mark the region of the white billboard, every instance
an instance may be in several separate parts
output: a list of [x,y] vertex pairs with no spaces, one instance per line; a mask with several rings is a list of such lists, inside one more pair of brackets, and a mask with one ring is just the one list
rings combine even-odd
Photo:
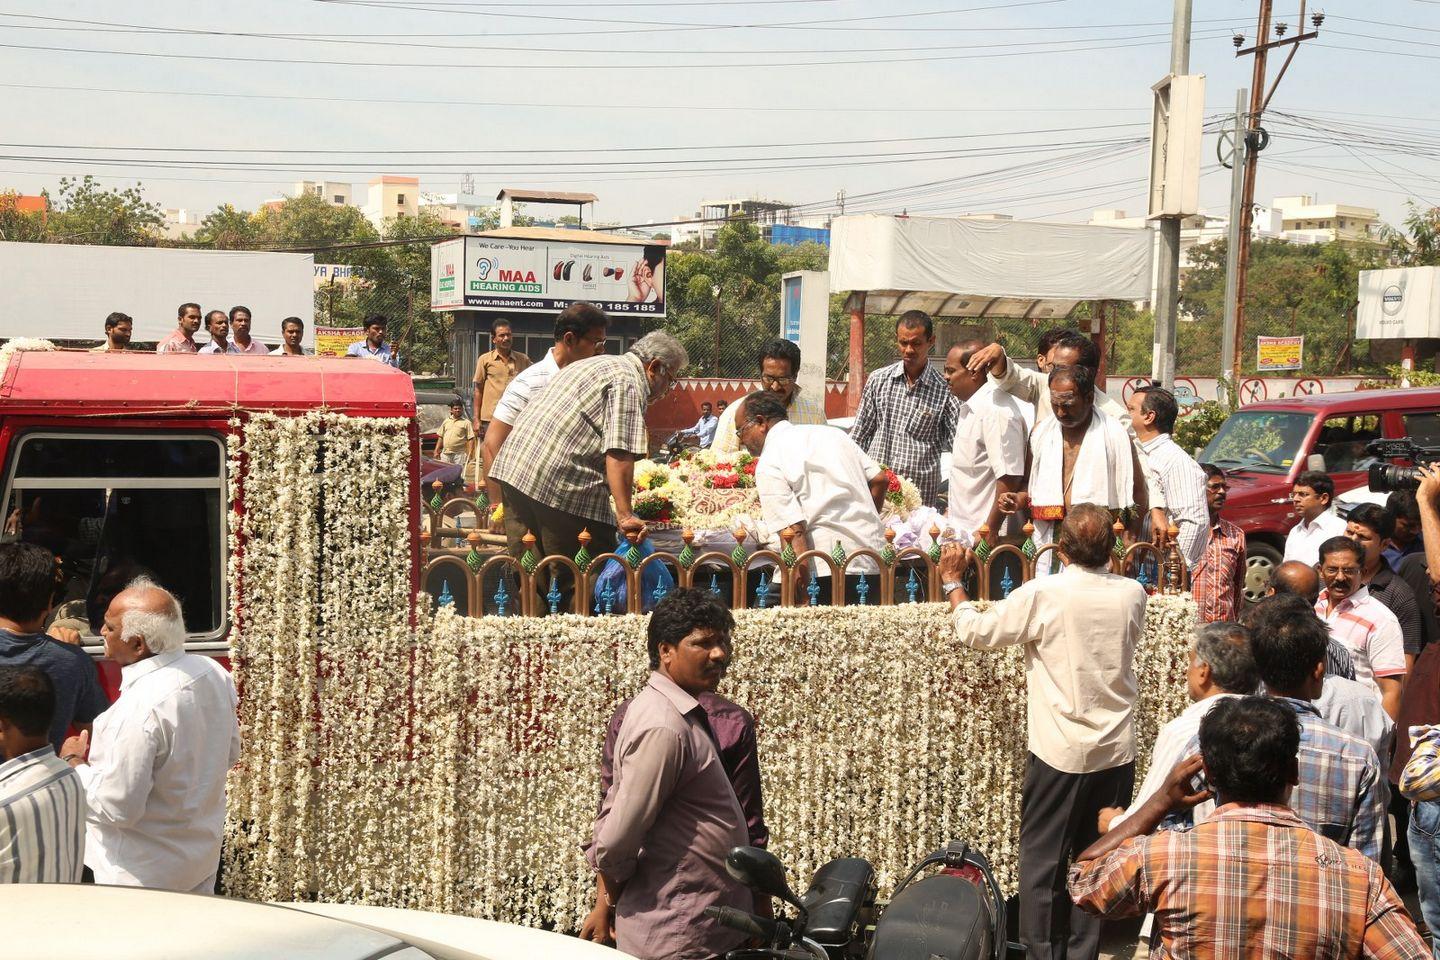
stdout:
[[431,309],[495,309],[517,312],[552,313],[578,301],[592,302],[610,314],[665,316],[664,276],[666,246],[469,236],[440,242],[432,247]]
[[1359,301],[1355,334],[1357,339],[1389,339],[1440,338],[1440,266],[1363,271],[1359,275]]
[[179,304],[196,301],[204,312],[241,305],[252,309],[252,337],[270,346],[280,344],[282,319],[295,315],[305,321],[304,345],[313,346],[314,322],[313,255],[247,251],[208,251],[162,248],[0,242],[0,338],[39,337],[55,340],[104,340],[104,318],[113,311],[133,317],[133,341],[158,341],[175,329]]

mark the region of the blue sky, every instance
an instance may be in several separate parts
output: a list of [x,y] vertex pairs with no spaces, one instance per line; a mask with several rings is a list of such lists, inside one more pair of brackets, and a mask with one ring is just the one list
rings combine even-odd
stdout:
[[[1094,207],[1143,212],[1146,147],[1151,85],[1168,70],[1170,4],[1162,0],[892,0],[884,5],[855,0],[628,0],[624,2],[417,0],[286,0],[82,3],[71,0],[0,0],[0,96],[6,104],[0,186],[33,192],[65,175],[103,174],[108,185],[143,181],[147,196],[165,206],[207,210],[224,201],[249,209],[309,173],[360,184],[379,173],[419,174],[425,191],[454,192],[469,171],[481,196],[505,186],[592,190],[599,195],[598,217],[627,223],[671,220],[708,198],[758,195],[829,208],[842,188],[851,198],[847,208],[955,214],[998,210],[1027,218],[1085,220]],[[1326,5],[1322,38],[1302,47],[1272,104],[1272,145],[1262,158],[1258,198],[1310,192],[1323,201],[1370,205],[1397,221],[1407,195],[1440,204],[1440,126],[1433,79],[1440,74],[1440,0],[1341,0]],[[1207,75],[1207,113],[1227,113],[1250,76],[1250,58],[1235,58],[1231,32],[1254,34],[1257,0],[1196,0],[1191,71]],[[1227,208],[1229,172],[1216,170],[1202,178],[1202,204],[1219,214]],[[1298,0],[1276,11],[1295,31]]]

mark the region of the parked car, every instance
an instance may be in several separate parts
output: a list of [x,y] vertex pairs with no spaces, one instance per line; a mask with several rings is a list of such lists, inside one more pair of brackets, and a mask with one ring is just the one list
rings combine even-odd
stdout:
[[1366,486],[1368,468],[1375,460],[1366,453],[1365,446],[1374,439],[1410,437],[1420,444],[1440,444],[1440,388],[1410,388],[1351,392],[1264,401],[1245,406],[1230,416],[1198,458],[1226,470],[1231,490],[1222,516],[1240,526],[1247,536],[1246,598],[1253,601],[1263,595],[1273,569],[1282,559],[1286,536],[1299,517],[1290,507],[1290,490],[1298,475],[1308,469],[1321,469],[1333,478],[1337,496]]
[[312,960],[368,960],[384,956],[388,960],[528,960],[537,956],[562,960],[614,960],[628,956],[596,944],[550,932],[467,917],[359,905],[310,903],[268,904],[228,898],[93,884],[0,884],[0,909],[6,918],[7,956],[75,960],[103,956],[110,960],[205,957],[214,960],[266,960],[303,957]]

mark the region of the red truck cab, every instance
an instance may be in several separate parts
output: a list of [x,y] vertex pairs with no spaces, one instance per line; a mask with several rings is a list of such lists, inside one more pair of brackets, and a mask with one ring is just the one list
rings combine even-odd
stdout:
[[1287,533],[1299,518],[1290,505],[1290,489],[1299,474],[1313,467],[1325,470],[1334,480],[1337,495],[1366,485],[1368,466],[1377,461],[1366,453],[1365,446],[1374,439],[1410,437],[1420,444],[1440,443],[1440,388],[1395,388],[1280,399],[1249,404],[1230,416],[1198,458],[1226,470],[1230,494],[1222,515],[1245,531],[1248,550],[1246,596],[1253,601],[1263,595],[1273,568],[1281,562]]
[[[248,415],[265,411],[295,416],[319,408],[354,416],[410,418],[412,453],[409,477],[395,478],[411,487],[412,527],[418,527],[418,485],[414,392],[410,377],[388,366],[359,359],[54,351],[23,351],[12,354],[0,380],[0,456],[6,536],[43,544],[62,559],[63,584],[59,614],[81,630],[84,646],[98,659],[102,648],[97,629],[110,596],[143,572],[181,598],[192,651],[223,657],[228,650],[230,607],[228,576],[230,466],[226,439],[244,430]],[[102,670],[109,695],[116,695],[116,672],[107,661]],[[243,476],[234,492],[244,502]]]

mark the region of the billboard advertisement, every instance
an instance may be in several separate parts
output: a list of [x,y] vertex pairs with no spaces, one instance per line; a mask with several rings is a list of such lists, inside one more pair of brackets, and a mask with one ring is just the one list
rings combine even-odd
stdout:
[[320,356],[343,357],[351,343],[365,339],[365,330],[361,328],[350,328],[327,326],[317,326],[314,331],[315,355]]
[[1359,296],[1356,337],[1360,339],[1403,339],[1440,337],[1440,267],[1417,267],[1364,271],[1359,272]]
[[612,315],[665,316],[664,272],[666,246],[652,245],[553,241],[472,236],[444,241],[432,247],[432,309],[495,309],[513,312],[554,313],[577,301],[590,301]]

